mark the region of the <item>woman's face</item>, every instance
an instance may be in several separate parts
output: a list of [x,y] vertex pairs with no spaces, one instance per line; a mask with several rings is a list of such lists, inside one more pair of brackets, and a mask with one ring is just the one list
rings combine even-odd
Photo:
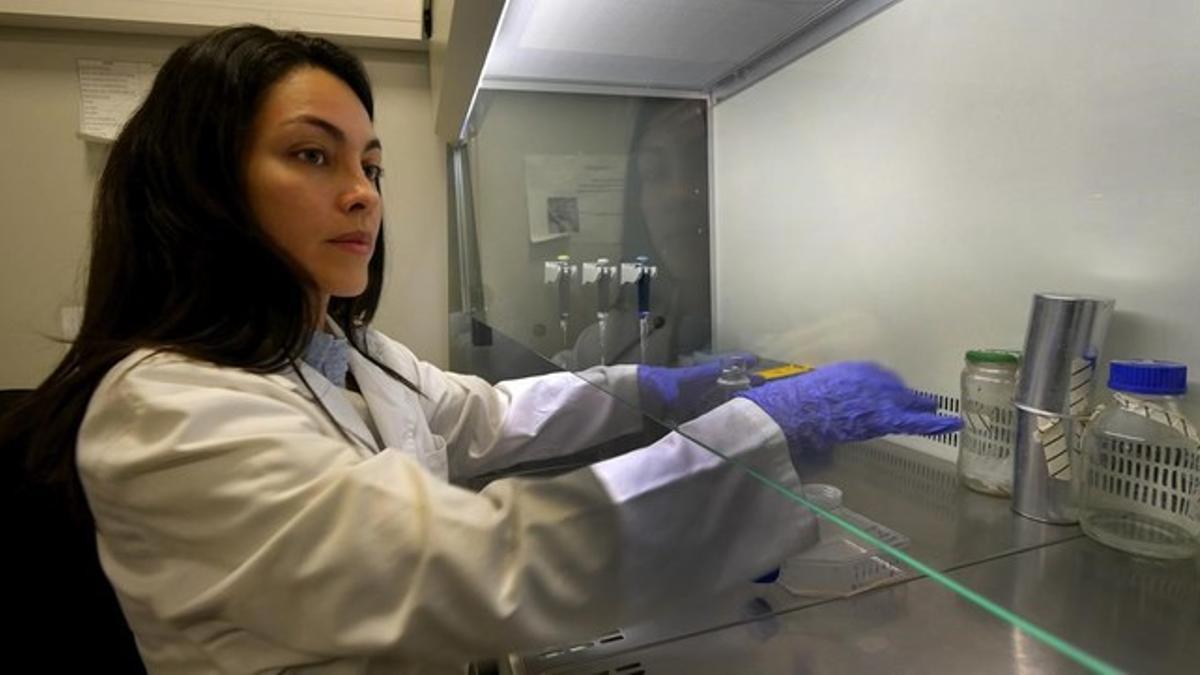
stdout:
[[635,156],[636,165],[641,183],[639,206],[653,250],[676,279],[696,281],[707,277],[709,260],[707,228],[707,131],[701,109],[693,104],[671,106],[649,122]]
[[245,187],[250,208],[268,236],[310,275],[323,302],[328,296],[353,297],[367,289],[368,265],[381,224],[382,208],[378,188],[382,151],[367,112],[348,84],[325,70],[304,66],[286,75],[268,91],[255,117],[243,163]]

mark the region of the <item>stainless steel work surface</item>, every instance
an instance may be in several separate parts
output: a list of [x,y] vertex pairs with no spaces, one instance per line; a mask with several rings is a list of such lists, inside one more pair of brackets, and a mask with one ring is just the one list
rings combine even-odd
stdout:
[[[1088,669],[927,578],[817,605],[603,659],[544,671],[558,675],[578,674],[747,673],[1082,673]],[[1200,660],[1200,575],[1196,560],[1169,564],[1133,558],[1080,537],[1076,539],[974,565],[951,574],[955,579],[1117,668],[1132,673],[1194,673]]]
[[955,579],[1057,636],[1129,673],[1196,673],[1200,668],[1200,559],[1162,561],[1136,557],[1084,538],[1078,539],[973,566],[952,574]]
[[[1077,528],[1042,524],[1013,514],[1007,500],[976,494],[959,486],[953,464],[883,440],[844,446],[829,454],[816,456],[800,468],[805,483],[827,483],[842,488],[844,506],[910,538],[907,550],[916,558],[939,570],[954,569],[1000,556],[1082,536]],[[829,599],[794,595],[779,585],[748,583],[725,594],[707,594],[700,588],[692,598],[680,599],[680,606],[663,607],[660,615],[648,623],[623,627],[593,639],[565,645],[555,645],[523,655],[519,660],[526,673],[539,673],[593,661],[687,635],[735,624],[753,622],[764,616],[825,602]],[[902,564],[903,576],[896,581],[919,576]]]
[[1080,536],[1078,527],[1049,525],[1014,515],[1009,500],[973,492],[959,485],[954,464],[883,440],[840,447],[823,458],[814,458],[800,467],[802,479],[807,483],[827,483],[842,488],[844,506],[910,538],[909,554],[938,570],[952,569],[998,556]]

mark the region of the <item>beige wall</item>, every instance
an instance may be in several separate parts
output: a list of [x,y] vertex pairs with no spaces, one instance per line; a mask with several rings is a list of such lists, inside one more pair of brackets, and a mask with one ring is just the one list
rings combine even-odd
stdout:
[[[106,147],[78,140],[78,101],[75,58],[94,58],[161,62],[182,39],[135,35],[0,28],[0,199],[0,388],[33,386],[46,375],[66,349],[51,338],[61,334],[60,309],[80,303],[93,187],[106,155]],[[376,127],[386,149],[385,210],[388,225],[390,272],[376,326],[440,365],[447,361],[446,248],[444,157],[442,146],[433,135],[427,61],[424,53],[360,49],[376,89]]]
[[444,368],[448,363],[448,306],[446,161],[444,144],[434,136],[427,61],[424,53],[361,51],[371,76],[376,95],[376,128],[385,149],[385,222],[387,226],[388,280],[374,326],[409,346],[421,357]]
[[62,29],[120,31],[165,35],[193,35],[199,30],[240,23],[259,23],[270,26],[319,34],[356,46],[382,46],[392,49],[400,39],[413,46],[419,46],[422,29],[423,0],[357,0],[345,3],[332,3],[325,0],[258,0],[236,3],[225,0],[0,0],[0,19],[9,25]]

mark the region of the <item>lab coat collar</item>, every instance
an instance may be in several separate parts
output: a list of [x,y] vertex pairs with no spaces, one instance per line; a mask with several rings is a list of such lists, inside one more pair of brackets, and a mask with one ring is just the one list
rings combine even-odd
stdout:
[[[358,441],[360,445],[375,453],[380,452],[379,444],[359,413],[339,387],[311,366],[298,360],[299,376],[294,369],[286,371],[279,375],[270,376],[286,383],[306,396],[311,396],[299,377],[302,376],[339,425]],[[388,390],[377,377],[384,374],[352,347],[350,351],[350,369],[367,403],[367,408],[385,442],[394,443],[392,439],[400,430],[392,429],[390,411],[379,410]],[[347,337],[341,327],[331,317],[325,316],[325,330],[339,337]]]
[[381,450],[365,422],[341,389],[328,380],[320,372],[303,362],[296,362],[298,373],[294,369],[275,376],[286,380],[290,386],[309,396],[308,389],[300,380],[302,376],[319,400],[342,428],[346,430],[359,444],[375,454]]
[[[448,459],[444,444],[433,438],[418,440],[420,429],[414,414],[419,414],[420,406],[417,394],[400,383],[357,350],[351,349],[349,353],[350,368],[363,395],[381,440],[389,448],[410,456],[432,474],[445,480],[449,479]],[[374,336],[368,333],[366,337],[368,344],[367,348],[375,358],[386,359],[375,347]]]

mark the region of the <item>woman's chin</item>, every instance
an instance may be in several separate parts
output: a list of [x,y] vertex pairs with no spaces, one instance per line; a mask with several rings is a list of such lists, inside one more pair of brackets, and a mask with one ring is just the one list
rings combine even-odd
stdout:
[[360,282],[341,284],[333,287],[329,292],[330,297],[347,299],[357,297],[363,294],[367,287],[367,283],[365,279]]

